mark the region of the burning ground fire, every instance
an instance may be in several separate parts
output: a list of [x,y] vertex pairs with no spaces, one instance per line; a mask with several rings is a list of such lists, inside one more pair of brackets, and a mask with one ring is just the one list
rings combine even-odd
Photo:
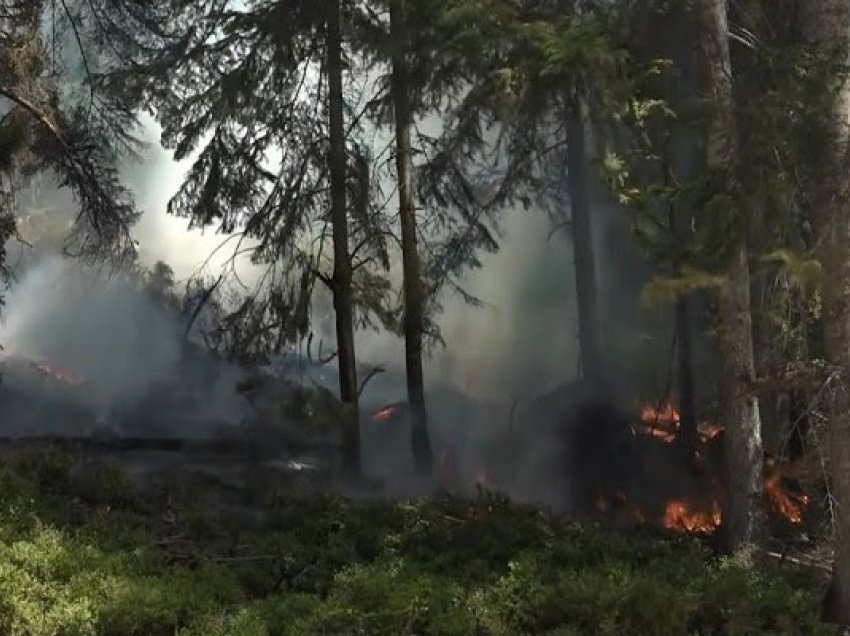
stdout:
[[[722,519],[722,510],[719,502],[715,500],[703,505],[679,499],[672,499],[666,502],[661,525],[668,530],[691,533],[710,533],[720,526]],[[764,466],[764,492],[765,500],[769,508],[792,524],[802,524],[804,511],[809,501],[805,494],[796,494],[789,491],[783,483],[783,464],[775,458],[766,455]],[[672,443],[676,441],[681,424],[681,419],[679,414],[670,402],[666,402],[659,407],[646,406],[641,409],[641,425],[632,429],[633,434],[645,434],[666,443]],[[703,444],[716,439],[723,431],[723,427],[710,423],[701,423],[698,427],[699,438]],[[607,509],[609,502],[602,500],[603,507],[597,506],[600,510]],[[621,493],[616,497],[622,503],[626,503]],[[643,520],[646,516],[641,512],[635,519]]]
[[809,501],[808,495],[801,493],[790,493],[782,484],[783,473],[781,463],[772,457],[766,457],[764,465],[764,493],[770,507],[792,523],[797,524],[802,523],[804,511]]
[[34,361],[33,366],[41,373],[47,377],[51,378],[72,386],[78,386],[84,384],[84,380],[70,372],[59,368],[48,361]]
[[388,421],[392,418],[395,413],[397,409],[397,405],[390,405],[380,409],[372,414],[371,418],[373,422],[379,423],[383,423]]
[[662,522],[663,528],[676,532],[699,533],[710,533],[720,526],[722,519],[722,512],[718,501],[713,501],[707,509],[689,505],[686,501],[678,500],[672,500],[667,502]]
[[[672,443],[676,440],[681,424],[680,415],[669,401],[664,403],[660,407],[644,406],[641,410],[641,425],[636,429],[632,428],[634,434],[643,433],[659,439],[667,443]],[[706,422],[698,424],[698,435],[703,442],[709,441],[718,437],[723,430],[720,426]]]
[[[606,515],[612,514],[640,524],[651,524],[672,532],[692,534],[710,534],[719,528],[724,518],[719,498],[710,495],[676,496],[645,507],[631,500],[623,490],[597,496],[593,505],[597,511]],[[802,524],[808,496],[791,492],[784,482],[786,466],[773,457],[765,456],[764,471],[764,497],[769,510],[792,524]],[[672,444],[677,441],[681,427],[681,416],[671,402],[667,401],[657,406],[645,406],[640,409],[639,422],[631,427],[632,436],[646,436],[665,444]],[[450,449],[444,449],[437,455],[438,479],[443,486],[450,489],[455,488],[458,474],[455,458]],[[700,444],[707,445],[717,440],[724,430],[721,426],[704,421],[696,427]],[[372,422],[382,423],[391,421],[398,411],[399,403],[383,407],[372,414]],[[475,487],[480,491],[489,488],[489,479],[486,471],[479,469],[475,475]],[[711,482],[704,491],[718,493],[718,480],[709,478]],[[702,447],[696,449],[696,456],[702,464],[705,453]]]

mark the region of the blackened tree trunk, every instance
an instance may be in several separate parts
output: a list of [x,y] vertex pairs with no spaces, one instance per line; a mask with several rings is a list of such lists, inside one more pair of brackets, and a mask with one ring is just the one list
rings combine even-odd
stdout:
[[406,15],[406,4],[404,0],[393,0],[390,5],[390,25],[393,48],[392,61],[392,82],[391,87],[395,119],[396,162],[403,269],[405,357],[408,401],[410,406],[412,454],[417,468],[423,473],[430,474],[433,462],[424,392],[423,358],[424,304],[423,284],[417,242],[417,222],[412,187],[412,161],[410,135],[412,120],[407,52],[410,40]]
[[600,379],[603,372],[603,358],[597,287],[586,170],[585,131],[580,98],[572,97],[568,105],[566,127],[568,186],[570,202],[572,239],[575,269],[581,370],[584,378],[592,380]]
[[343,431],[344,461],[346,469],[356,475],[361,469],[359,415],[354,330],[352,271],[349,243],[346,194],[346,178],[347,166],[345,140],[342,65],[341,0],[328,0],[327,58],[326,62],[329,88],[329,112],[331,204],[331,220],[333,239],[334,266],[331,283],[336,324],[340,394],[344,414]]
[[721,358],[721,417],[726,430],[725,439],[726,481],[728,487],[725,526],[730,549],[738,549],[758,542],[763,523],[762,476],[763,455],[758,401],[751,389],[755,374],[750,297],[750,275],[744,210],[740,207],[741,189],[738,179],[738,154],[736,112],[733,95],[726,0],[699,0],[697,7],[699,24],[699,41],[703,74],[703,87],[707,100],[706,165],[718,186],[715,194],[725,199],[736,215],[740,229],[730,235],[728,281],[720,292],[718,306],[718,336]]
[[[692,351],[692,335],[690,326],[691,316],[691,298],[685,293],[678,295],[675,304],[674,323],[677,358],[677,378],[679,399],[680,433],[677,439],[686,455],[690,458],[696,445],[698,436],[697,430]],[[675,202],[668,203],[668,220],[675,239],[676,249],[684,251],[687,245],[690,226],[689,219],[684,217],[681,210],[677,210]],[[665,187],[673,187],[671,161],[667,156],[663,156],[661,161],[663,173],[663,182]],[[673,264],[674,275],[680,275],[683,263],[682,254],[673,252]]]
[[[824,269],[822,292],[822,318],[824,350],[828,360],[841,374],[829,393],[827,403],[830,486],[834,502],[835,550],[832,587],[827,611],[831,619],[850,626],[850,392],[850,240],[850,127],[850,77],[837,75],[831,102],[820,118],[820,130],[816,130],[818,151],[814,158],[818,165],[811,171],[816,177],[811,189],[811,206],[809,212],[814,247]],[[846,65],[850,59],[850,5],[844,0],[807,0],[800,5],[801,26],[806,39],[824,53],[836,56],[836,60]]]
[[694,385],[692,343],[690,309],[691,302],[689,297],[682,295],[676,300],[675,315],[675,327],[677,335],[677,355],[680,425],[683,440],[689,449],[695,448],[697,437],[696,406],[694,391]]

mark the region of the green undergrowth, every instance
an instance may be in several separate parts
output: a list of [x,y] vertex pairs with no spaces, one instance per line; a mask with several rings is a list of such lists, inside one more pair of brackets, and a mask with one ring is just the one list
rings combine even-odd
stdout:
[[201,476],[164,475],[155,486],[140,492],[120,469],[108,464],[80,464],[72,454],[55,450],[27,452],[0,469],[0,634],[11,636],[139,635],[234,636],[338,634],[553,635],[813,635],[829,633],[817,620],[817,603],[811,582],[796,573],[757,570],[744,559],[718,559],[696,540],[616,535],[558,521],[540,512],[488,495],[472,502],[449,499],[401,503],[354,503],[337,497],[289,497],[266,473],[267,487],[243,492],[223,490]]

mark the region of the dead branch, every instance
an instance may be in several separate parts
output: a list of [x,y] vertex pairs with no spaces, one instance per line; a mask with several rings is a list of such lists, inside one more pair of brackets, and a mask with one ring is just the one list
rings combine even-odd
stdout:
[[184,338],[188,339],[191,329],[201,312],[204,306],[208,303],[212,296],[223,280],[225,275],[222,273],[214,284],[210,288],[205,291],[194,310],[186,326],[184,333]]
[[329,363],[337,357],[338,352],[333,352],[326,357],[322,359],[322,352],[323,342],[321,339],[319,342],[318,355],[318,359],[317,363],[319,367]]
[[286,557],[282,555],[247,555],[243,556],[221,557],[212,557],[205,559],[215,563],[237,563],[242,562],[263,561],[282,560]]
[[385,368],[381,366],[376,366],[371,369],[366,375],[361,384],[358,390],[358,400],[361,396],[368,382],[379,373],[385,373]]
[[795,565],[817,569],[830,573],[832,570],[831,565],[811,559],[806,559],[790,556],[777,552],[770,551],[765,552],[765,556],[777,560],[781,564],[785,562],[791,563]]
[[758,378],[748,383],[748,389],[751,394],[762,395],[769,393],[789,393],[819,383],[820,388],[840,371],[836,368],[824,362],[815,360],[808,363],[796,364],[788,367],[784,370],[772,376]]

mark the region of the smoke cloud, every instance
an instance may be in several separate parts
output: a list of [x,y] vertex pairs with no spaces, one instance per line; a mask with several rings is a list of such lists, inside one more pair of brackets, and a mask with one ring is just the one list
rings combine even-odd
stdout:
[[[184,434],[191,429],[225,422],[236,423],[240,416],[240,403],[233,389],[240,371],[203,356],[192,356],[192,347],[183,342],[178,320],[150,297],[127,275],[90,268],[55,256],[46,256],[26,268],[7,296],[7,306],[0,324],[0,338],[7,356],[47,362],[85,381],[76,392],[78,399],[95,411],[97,424],[120,428],[135,409],[147,410],[144,427],[162,433],[164,428],[179,428]],[[186,410],[186,419],[181,420],[181,404]]]

